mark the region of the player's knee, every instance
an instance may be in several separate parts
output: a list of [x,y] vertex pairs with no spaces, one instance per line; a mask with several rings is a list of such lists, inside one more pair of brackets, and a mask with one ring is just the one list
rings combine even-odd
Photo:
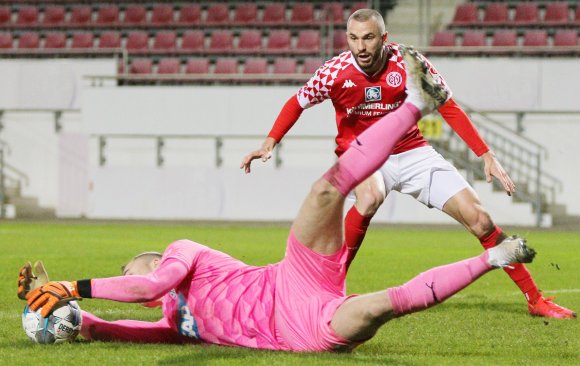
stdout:
[[370,326],[380,326],[393,317],[392,309],[390,309],[385,301],[372,301],[365,307],[363,315],[364,321]]
[[479,237],[485,235],[494,229],[494,224],[488,212],[479,205],[474,205],[472,214],[468,216],[471,218],[468,223],[469,229],[473,234]]
[[357,192],[356,206],[360,213],[365,216],[373,215],[384,201],[384,197],[383,193],[376,190],[366,189],[361,192]]
[[321,205],[327,204],[331,202],[341,196],[340,192],[331,184],[327,180],[323,179],[319,179],[312,185],[310,195],[315,197],[318,203]]

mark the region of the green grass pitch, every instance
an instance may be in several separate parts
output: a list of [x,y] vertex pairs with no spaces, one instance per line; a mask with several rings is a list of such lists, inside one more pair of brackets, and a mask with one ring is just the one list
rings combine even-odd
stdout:
[[[522,294],[500,269],[483,277],[473,285],[440,306],[393,321],[384,326],[376,337],[349,354],[301,354],[210,346],[144,345],[77,341],[71,344],[52,346],[35,345],[27,339],[22,329],[20,315],[25,303],[16,298],[17,270],[27,260],[43,259],[52,280],[65,280],[118,275],[122,264],[138,252],[149,250],[163,251],[165,246],[176,239],[187,238],[226,252],[250,264],[259,265],[278,261],[284,253],[287,228],[270,228],[160,224],[82,223],[33,223],[0,221],[0,280],[0,365],[257,365],[373,365],[378,364],[409,365],[580,365],[580,331],[578,320],[560,321],[529,317]],[[372,227],[348,277],[348,293],[363,293],[401,284],[423,270],[478,254],[482,251],[475,239],[463,230],[391,228]],[[529,267],[537,282],[547,296],[556,295],[558,303],[580,311],[580,232],[530,231],[524,233],[539,254]],[[155,321],[162,316],[159,309],[148,309],[136,304],[124,304],[99,300],[85,300],[79,303],[83,309],[109,320],[128,318]]]

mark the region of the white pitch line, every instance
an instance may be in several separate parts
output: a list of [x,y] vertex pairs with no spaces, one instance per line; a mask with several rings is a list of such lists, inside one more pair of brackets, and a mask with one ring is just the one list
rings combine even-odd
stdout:
[[[552,293],[556,294],[561,293],[580,293],[580,289],[563,289],[547,290],[541,289],[542,293]],[[513,294],[521,294],[521,292],[517,291],[513,292],[511,293]]]

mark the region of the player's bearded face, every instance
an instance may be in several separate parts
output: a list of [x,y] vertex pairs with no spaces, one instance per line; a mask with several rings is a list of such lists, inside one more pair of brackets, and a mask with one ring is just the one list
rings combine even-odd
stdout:
[[377,72],[383,63],[383,46],[385,35],[381,34],[378,24],[372,19],[364,22],[360,22],[353,20],[348,24],[347,37],[349,48],[354,56],[357,63],[364,72],[371,73]]

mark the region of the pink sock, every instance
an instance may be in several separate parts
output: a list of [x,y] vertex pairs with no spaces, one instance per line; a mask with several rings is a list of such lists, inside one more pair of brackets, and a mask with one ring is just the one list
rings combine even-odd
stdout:
[[352,142],[350,147],[338,160],[329,171],[324,174],[324,178],[345,196],[357,185],[379,168],[387,160],[395,145],[400,139],[421,117],[420,110],[410,103],[404,103],[400,108],[382,118],[362,133]]
[[408,282],[401,286],[387,289],[395,315],[402,315],[426,309],[432,306],[442,302],[472,283],[493,268],[487,263],[489,253],[485,252],[479,256],[468,259],[447,265],[434,268],[422,273]]

